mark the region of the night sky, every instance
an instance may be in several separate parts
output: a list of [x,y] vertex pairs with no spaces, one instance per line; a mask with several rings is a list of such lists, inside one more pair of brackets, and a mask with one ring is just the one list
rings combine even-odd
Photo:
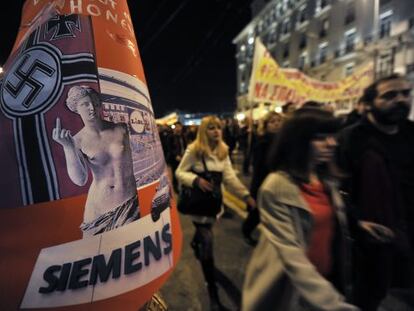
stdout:
[[[128,0],[129,6],[151,96],[157,118],[177,109],[188,112],[212,112],[216,113],[233,111],[236,107],[236,75],[235,48],[232,43],[232,39],[239,33],[250,20],[250,6],[251,0]],[[21,1],[12,0],[2,7],[0,13],[1,33],[0,64],[4,63],[12,47],[17,31],[20,20]]]

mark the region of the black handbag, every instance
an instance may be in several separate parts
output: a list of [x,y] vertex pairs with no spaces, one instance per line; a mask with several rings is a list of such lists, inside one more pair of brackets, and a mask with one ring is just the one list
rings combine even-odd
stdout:
[[192,187],[182,186],[179,197],[177,208],[180,213],[197,216],[202,216],[215,217],[221,211],[222,199],[221,185],[222,179],[222,172],[209,171],[205,162],[204,156],[202,156],[202,160],[204,168],[204,172],[200,173],[193,171],[194,173],[210,182],[213,186],[213,191],[209,192],[205,192],[195,185]]

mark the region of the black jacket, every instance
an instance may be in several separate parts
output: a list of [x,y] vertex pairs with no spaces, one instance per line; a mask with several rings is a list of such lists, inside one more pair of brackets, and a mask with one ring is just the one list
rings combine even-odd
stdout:
[[253,149],[253,174],[251,183],[250,192],[253,198],[257,199],[257,193],[260,186],[266,177],[270,172],[267,161],[269,150],[270,152],[270,147],[272,143],[276,138],[276,134],[267,133],[259,138]]

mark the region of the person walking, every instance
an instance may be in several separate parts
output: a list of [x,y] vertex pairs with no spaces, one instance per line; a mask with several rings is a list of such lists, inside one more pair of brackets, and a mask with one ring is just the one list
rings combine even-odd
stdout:
[[[263,181],[270,171],[267,164],[267,159],[270,145],[275,138],[282,123],[283,118],[281,114],[271,111],[263,119],[258,131],[259,136],[256,145],[253,149],[253,171],[250,189],[253,198],[257,199],[257,193],[259,188]],[[254,230],[260,222],[258,209],[248,206],[248,215],[242,225],[242,232],[245,242],[254,247],[258,242],[251,236]]]
[[[227,145],[223,141],[222,136],[221,123],[220,119],[214,116],[207,116],[202,119],[195,141],[188,146],[180,163],[176,171],[176,176],[181,185],[187,187],[200,189],[201,191],[214,194],[221,191],[221,184],[207,179],[200,176],[208,170],[209,173],[220,173],[222,177],[222,182],[228,190],[251,206],[255,206],[255,202],[247,189],[236,176],[231,164]],[[211,216],[208,210],[209,206],[195,206],[191,208],[200,209],[191,216],[195,229],[195,233],[191,243],[193,249],[196,257],[200,263],[207,286],[211,305],[211,310],[225,310],[219,299],[215,276],[215,266],[213,252],[213,237],[212,226],[216,222],[217,216]],[[204,212],[199,210],[203,208],[207,209]]]
[[234,161],[233,160],[232,155],[235,148],[237,144],[238,131],[238,127],[237,124],[234,119],[229,118],[224,120],[223,121],[224,126],[222,130],[223,132],[223,139],[228,146],[229,148],[229,152],[230,160]]
[[[412,85],[405,76],[393,74],[376,81],[365,90],[363,95],[366,105],[366,114],[358,123],[342,130],[339,137],[340,145],[338,156],[341,167],[350,176],[343,187],[348,193],[353,213],[359,224],[363,221],[367,232],[354,231],[355,245],[355,303],[364,310],[371,311],[376,310],[389,291],[396,288],[413,288],[412,272],[414,267],[413,245],[410,245],[409,235],[414,206],[412,197],[414,174],[414,144],[407,118],[410,110]],[[375,223],[379,229],[373,230],[366,223]]]
[[348,294],[349,288],[349,255],[347,225],[343,203],[336,188],[336,180],[332,163],[336,142],[333,136],[340,127],[340,123],[329,112],[313,108],[296,110],[292,118],[284,123],[278,134],[278,138],[271,148],[271,172],[266,178],[259,190],[258,205],[263,232],[248,265],[243,290],[242,311],[265,310],[278,310],[293,311],[314,309],[335,311],[358,310],[358,308],[346,302],[339,289]]
[[173,187],[175,192],[178,192],[178,182],[175,176],[175,172],[183,156],[185,150],[187,146],[186,138],[184,134],[184,130],[183,126],[181,122],[175,122],[173,129],[172,135],[169,135],[169,139],[167,147],[166,157],[166,161],[172,172],[173,182]]

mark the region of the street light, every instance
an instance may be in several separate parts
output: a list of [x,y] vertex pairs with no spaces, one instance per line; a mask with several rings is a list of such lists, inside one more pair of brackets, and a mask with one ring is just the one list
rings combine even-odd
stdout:
[[247,116],[243,113],[239,113],[236,115],[236,119],[239,121],[243,121],[246,117]]
[[283,110],[282,107],[279,106],[277,107],[273,110],[277,113],[282,113]]

